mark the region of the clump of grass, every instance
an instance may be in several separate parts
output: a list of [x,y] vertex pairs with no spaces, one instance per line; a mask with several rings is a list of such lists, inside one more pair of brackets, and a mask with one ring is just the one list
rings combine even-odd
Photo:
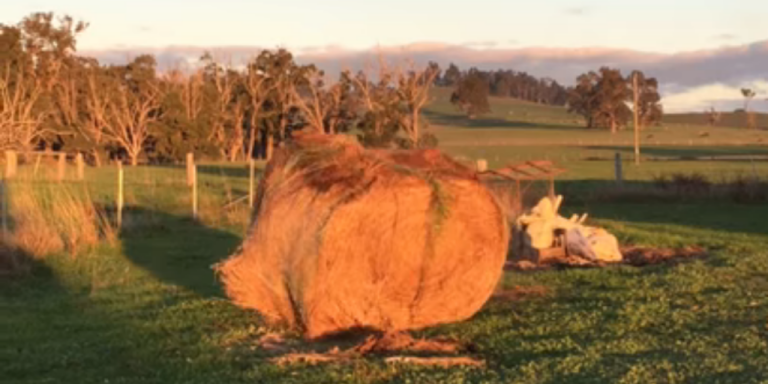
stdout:
[[92,201],[87,191],[76,191],[71,187],[61,184],[35,184],[27,182],[18,182],[10,184],[8,193],[10,222],[11,226],[6,242],[21,252],[37,258],[66,251],[72,255],[87,250],[103,241],[112,242],[116,239],[116,231],[105,215]]
[[710,181],[707,177],[699,173],[686,174],[682,173],[674,173],[669,175],[663,175],[655,177],[652,183],[645,184],[640,182],[628,183],[620,187],[613,185],[593,191],[588,198],[595,201],[630,202],[675,202],[697,200],[704,200],[727,201],[739,203],[761,203],[768,202],[768,182],[753,175],[738,174],[715,182]]
[[705,175],[698,173],[684,174],[686,173],[675,173],[669,176],[663,175],[654,179],[654,184],[659,188],[663,190],[670,190],[680,195],[689,196],[704,196],[711,193],[712,184]]
[[747,176],[740,174],[727,184],[727,194],[733,201],[741,203],[751,203],[768,202],[768,181],[762,180],[753,176]]

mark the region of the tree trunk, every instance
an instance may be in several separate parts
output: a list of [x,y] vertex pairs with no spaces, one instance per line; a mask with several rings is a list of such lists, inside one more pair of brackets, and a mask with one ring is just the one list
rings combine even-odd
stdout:
[[610,118],[611,132],[613,134],[615,134],[617,132],[617,128],[616,119],[612,117]]
[[265,155],[266,161],[270,161],[272,157],[274,148],[274,135],[270,134],[268,134],[266,140]]
[[411,139],[413,142],[413,147],[416,148],[418,147],[420,134],[419,133],[419,113],[418,109],[414,109],[412,112],[412,126]]
[[138,153],[129,153],[130,161],[131,166],[134,167],[138,165]]
[[230,148],[229,159],[228,157],[229,162],[233,162],[237,161],[238,153],[239,155],[238,145],[234,145]]
[[94,158],[94,162],[96,167],[101,167],[102,163],[101,164],[101,159],[99,154],[99,150],[97,149],[93,149],[92,152]]
[[248,145],[247,150],[246,158],[249,159],[253,158],[253,153],[255,148],[256,138],[256,130],[257,129],[251,128],[250,132],[249,141]]

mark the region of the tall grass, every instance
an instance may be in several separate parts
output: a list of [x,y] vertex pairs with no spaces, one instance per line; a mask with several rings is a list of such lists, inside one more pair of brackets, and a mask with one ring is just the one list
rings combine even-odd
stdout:
[[4,239],[5,247],[33,258],[43,258],[49,255],[63,253],[74,255],[87,250],[103,242],[113,243],[117,237],[117,231],[103,210],[96,205],[85,188],[80,189],[66,184],[40,183],[20,180],[6,184],[8,204],[9,231]]

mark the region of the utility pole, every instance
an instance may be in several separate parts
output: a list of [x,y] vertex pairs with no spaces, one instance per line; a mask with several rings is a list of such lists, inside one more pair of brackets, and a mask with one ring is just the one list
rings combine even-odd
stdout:
[[634,104],[634,155],[635,165],[640,165],[640,142],[639,144],[640,137],[639,132],[640,128],[639,107],[639,97],[638,74],[639,74],[636,70],[633,74],[633,82]]

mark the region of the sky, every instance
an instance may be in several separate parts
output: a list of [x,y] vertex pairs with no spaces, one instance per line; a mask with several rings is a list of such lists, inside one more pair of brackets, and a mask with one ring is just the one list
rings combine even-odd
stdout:
[[[300,52],[346,50],[365,50],[377,46],[397,46],[411,44],[447,44],[479,50],[567,49],[561,54],[550,52],[549,59],[558,58],[566,62],[584,48],[637,51],[641,53],[669,55],[742,46],[768,40],[768,0],[540,0],[536,1],[496,0],[455,1],[451,0],[392,0],[380,1],[326,0],[285,0],[281,1],[241,0],[108,0],[0,0],[0,23],[15,23],[31,12],[48,11],[71,15],[90,23],[89,29],[79,40],[80,50],[100,51],[179,46],[230,47],[285,47]],[[710,84],[700,84],[699,91],[715,92],[739,84],[721,84],[715,77]],[[759,76],[753,80],[759,85],[767,79]]]
[[81,40],[81,47],[99,49],[126,46],[199,45],[244,45],[300,47],[321,47],[331,45],[360,49],[378,45],[399,45],[422,41],[462,44],[471,43],[495,43],[499,45],[565,47],[599,46],[668,53],[717,47],[726,44],[746,43],[768,38],[768,0],[646,0],[638,1],[616,0],[548,0],[544,1],[484,0],[461,1],[443,0],[400,0],[374,1],[344,0],[285,0],[281,1],[239,0],[108,0],[13,0],[0,3],[2,22],[11,23],[34,11],[52,11],[70,14],[90,22],[92,28]]

